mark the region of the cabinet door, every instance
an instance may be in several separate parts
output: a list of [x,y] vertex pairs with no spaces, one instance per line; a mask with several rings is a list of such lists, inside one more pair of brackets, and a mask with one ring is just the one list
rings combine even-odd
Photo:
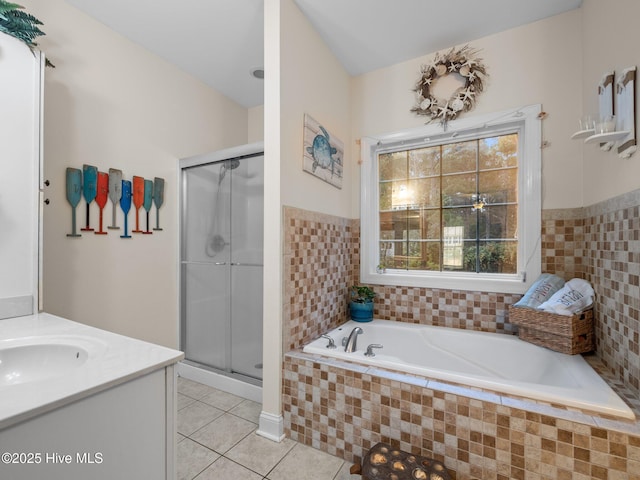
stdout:
[[42,56],[38,53],[34,54],[22,43],[13,37],[0,33],[0,233],[0,308],[0,318],[4,318],[31,314],[37,309],[39,262],[38,248],[39,228],[39,193],[42,63]]

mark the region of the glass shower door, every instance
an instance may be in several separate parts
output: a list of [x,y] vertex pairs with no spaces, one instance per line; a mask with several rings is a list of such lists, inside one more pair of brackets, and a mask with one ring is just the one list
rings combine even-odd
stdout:
[[187,359],[207,366],[226,371],[230,370],[230,351],[228,347],[231,339],[230,318],[231,313],[230,290],[230,247],[229,242],[231,230],[230,205],[230,181],[226,181],[222,175],[226,171],[218,164],[208,164],[183,170],[185,208],[183,212],[183,251],[182,270],[183,308],[182,337],[183,347]]
[[263,188],[264,173],[263,156],[258,155],[183,168],[183,186],[181,285],[181,345],[187,360],[235,376],[262,380],[262,291],[263,261]]
[[232,313],[231,332],[232,341],[231,362],[233,371],[255,378],[262,379],[262,326],[263,248],[263,190],[264,168],[263,156],[242,160],[232,174],[231,205],[232,232],[231,237],[231,309]]

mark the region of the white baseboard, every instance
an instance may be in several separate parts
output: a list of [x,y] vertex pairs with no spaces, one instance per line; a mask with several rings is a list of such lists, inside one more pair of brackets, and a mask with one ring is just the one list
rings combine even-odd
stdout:
[[254,385],[204,369],[187,364],[180,361],[177,365],[177,372],[179,376],[210,386],[262,404],[262,387]]
[[285,439],[284,430],[284,420],[282,415],[276,415],[263,411],[262,410],[259,420],[259,427],[256,433],[261,436],[276,442],[280,442]]

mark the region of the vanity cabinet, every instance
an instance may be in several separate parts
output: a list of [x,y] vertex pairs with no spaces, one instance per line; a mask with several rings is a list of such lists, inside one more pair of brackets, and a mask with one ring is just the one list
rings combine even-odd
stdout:
[[79,400],[0,431],[0,454],[4,455],[0,464],[0,478],[19,480],[45,479],[52,480],[81,480],[146,479],[175,480],[175,432],[173,428],[175,407],[174,378],[174,366],[170,365],[117,386]]

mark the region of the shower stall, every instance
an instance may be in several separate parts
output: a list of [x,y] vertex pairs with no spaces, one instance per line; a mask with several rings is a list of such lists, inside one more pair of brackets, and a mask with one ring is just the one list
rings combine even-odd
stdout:
[[180,160],[181,188],[181,252],[180,267],[181,307],[180,336],[181,348],[185,353],[185,364],[200,371],[194,379],[246,397],[252,397],[234,390],[230,379],[249,385],[261,386],[262,374],[262,295],[263,273],[263,193],[264,167],[262,145],[256,144]]

